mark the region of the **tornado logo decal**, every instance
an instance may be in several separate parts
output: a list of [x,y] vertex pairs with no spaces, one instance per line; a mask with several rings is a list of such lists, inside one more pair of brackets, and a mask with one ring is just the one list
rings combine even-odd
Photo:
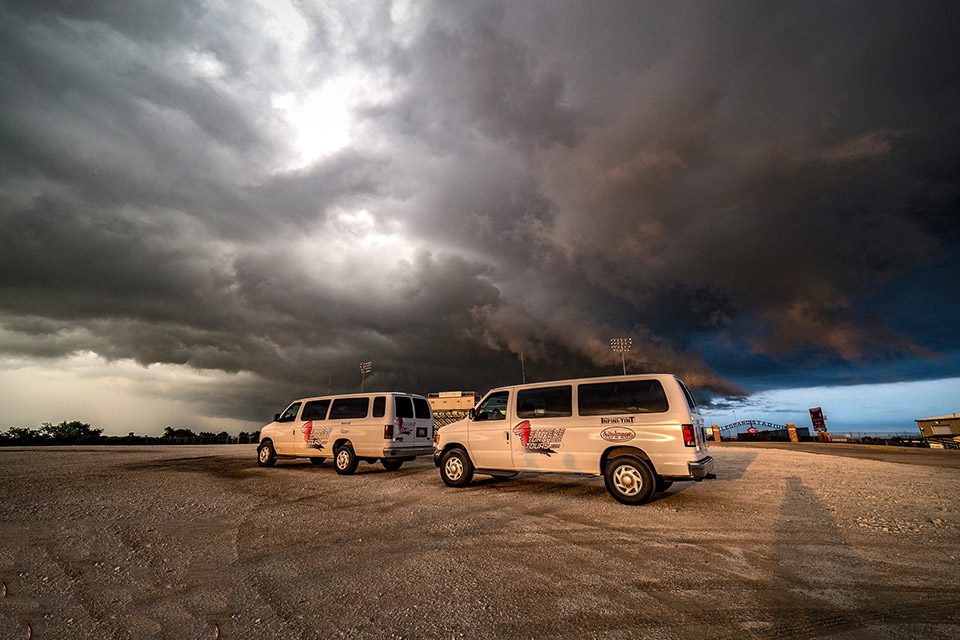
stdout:
[[309,445],[319,450],[323,449],[325,444],[328,439],[332,429],[331,427],[325,427],[321,428],[321,426],[314,427],[313,421],[307,421],[301,427],[301,431],[304,435],[304,442]]
[[515,426],[513,430],[516,435],[520,436],[523,447],[526,447],[529,441],[531,432],[530,421],[525,420]]
[[529,420],[524,420],[516,425],[512,430],[520,439],[522,446],[526,451],[539,453],[549,456],[552,454],[557,453],[556,449],[560,448],[565,428],[554,428],[532,429]]

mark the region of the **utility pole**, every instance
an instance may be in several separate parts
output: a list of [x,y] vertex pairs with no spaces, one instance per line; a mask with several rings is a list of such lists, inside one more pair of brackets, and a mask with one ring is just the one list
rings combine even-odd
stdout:
[[623,371],[623,375],[626,375],[625,360],[625,352],[630,350],[632,346],[632,338],[615,338],[610,340],[611,349],[615,352],[619,352],[621,355],[621,359]]
[[365,375],[370,373],[372,370],[372,361],[366,362],[360,362],[361,382],[361,394],[364,389],[364,385]]
[[522,384],[525,384],[525,379],[524,362],[523,353],[524,352],[520,351],[521,372],[522,378]]

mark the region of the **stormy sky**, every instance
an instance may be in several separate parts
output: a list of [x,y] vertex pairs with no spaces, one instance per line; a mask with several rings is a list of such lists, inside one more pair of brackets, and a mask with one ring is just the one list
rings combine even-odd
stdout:
[[[158,432],[167,425],[234,431],[259,424],[296,396],[359,390],[359,362],[374,361],[367,388],[428,392],[519,383],[521,351],[527,381],[618,373],[621,365],[609,339],[632,336],[628,370],[676,372],[711,410],[774,414],[790,401],[773,402],[782,389],[816,389],[852,416],[896,416],[900,423],[959,410],[960,116],[960,6],[955,2],[449,2],[53,0],[40,3],[0,2],[0,389],[0,428],[80,418],[113,433]],[[841,406],[855,395],[870,407]],[[856,395],[864,388],[901,391]]]

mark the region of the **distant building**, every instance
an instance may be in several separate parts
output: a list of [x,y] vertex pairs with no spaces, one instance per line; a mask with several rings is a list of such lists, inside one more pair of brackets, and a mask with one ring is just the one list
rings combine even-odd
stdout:
[[917,420],[916,421],[924,439],[933,446],[941,445],[951,448],[960,448],[960,414],[955,413],[951,415]]
[[435,430],[467,417],[469,410],[473,408],[480,397],[475,391],[448,391],[450,392],[429,393],[428,398],[433,413]]
[[444,410],[468,410],[474,407],[480,396],[474,391],[447,391],[449,392],[428,393],[428,400],[433,411]]

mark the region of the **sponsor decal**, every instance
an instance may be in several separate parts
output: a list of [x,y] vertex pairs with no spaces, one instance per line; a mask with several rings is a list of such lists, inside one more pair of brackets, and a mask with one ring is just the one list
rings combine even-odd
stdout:
[[635,437],[635,433],[632,429],[612,427],[603,430],[600,434],[601,438],[610,442],[623,442],[631,440]]
[[526,451],[540,453],[549,456],[562,446],[562,439],[566,428],[540,428],[536,429],[532,428],[528,420],[524,420],[516,425],[512,431],[519,436],[522,445]]
[[405,428],[405,423],[403,417],[398,417],[395,422],[397,426],[397,432],[403,434],[412,434],[412,425],[409,421]]
[[314,421],[308,421],[301,426],[301,431],[304,435],[304,442],[309,445],[321,451],[328,440],[333,427],[318,427],[314,425]]
[[632,417],[601,417],[601,424],[634,424],[636,418]]

